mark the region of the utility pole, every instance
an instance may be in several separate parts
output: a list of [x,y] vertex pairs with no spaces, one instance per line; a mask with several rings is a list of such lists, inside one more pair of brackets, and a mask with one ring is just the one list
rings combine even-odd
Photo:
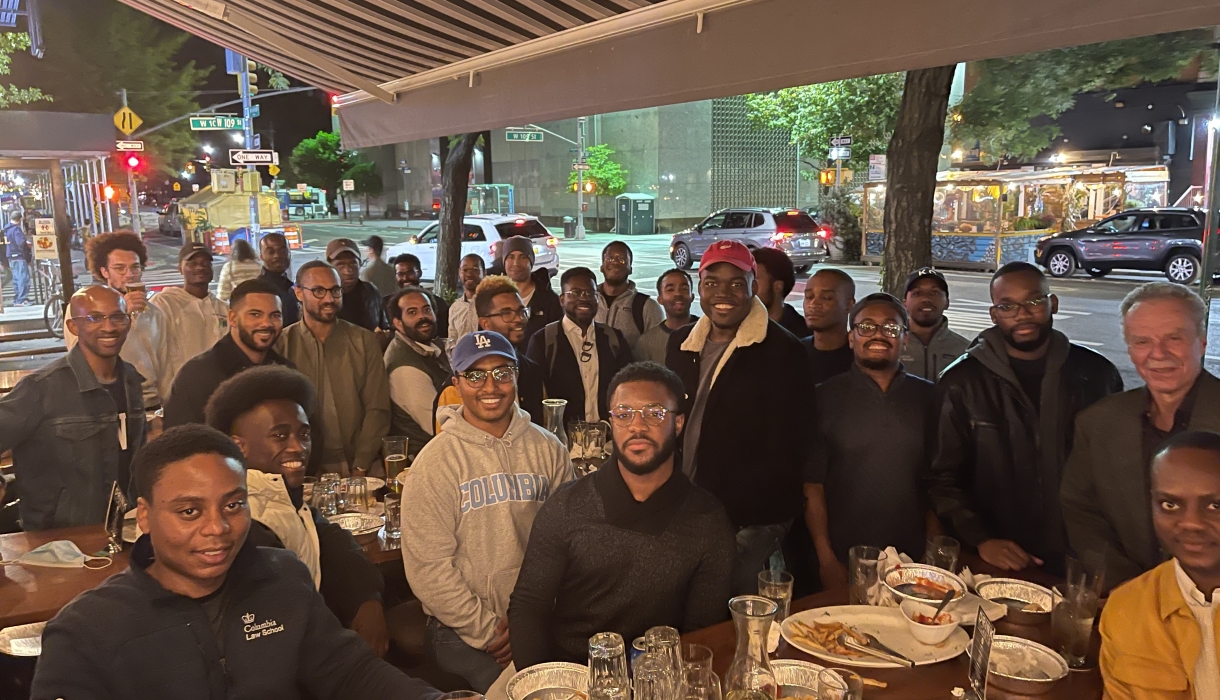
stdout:
[[[127,168],[127,177],[129,200],[129,208],[132,224],[132,230],[138,236],[143,238],[141,224],[139,216],[139,203],[134,174],[132,168]],[[121,95],[122,107],[126,108],[128,105],[127,92],[126,88],[121,88]]]
[[[239,74],[239,87],[242,100],[245,149],[254,149],[254,140],[253,119],[251,115],[252,100],[251,95],[250,66],[248,60],[242,55],[239,61],[243,69]],[[250,221],[248,242],[257,249],[260,234],[258,192],[250,193],[249,202],[249,211]],[[257,171],[257,167],[253,165],[246,165],[247,171]]]
[[586,117],[578,117],[578,124],[577,143],[578,154],[577,165],[578,181],[577,185],[578,203],[577,221],[575,235],[575,240],[585,240],[584,211],[584,182],[583,175],[586,162],[585,137],[586,127]]

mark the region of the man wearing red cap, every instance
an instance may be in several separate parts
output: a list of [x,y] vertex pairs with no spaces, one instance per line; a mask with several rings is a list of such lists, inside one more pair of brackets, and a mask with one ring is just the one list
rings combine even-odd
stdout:
[[808,454],[813,383],[802,344],[769,318],[766,307],[758,300],[755,261],[749,249],[735,241],[718,241],[707,250],[699,266],[699,298],[705,316],[693,325],[674,331],[668,344],[666,364],[681,377],[687,390],[687,419],[683,443],[683,470],[694,482],[719,498],[737,530],[737,556],[733,584],[735,595],[757,589],[757,572],[766,566],[801,507],[801,473]]

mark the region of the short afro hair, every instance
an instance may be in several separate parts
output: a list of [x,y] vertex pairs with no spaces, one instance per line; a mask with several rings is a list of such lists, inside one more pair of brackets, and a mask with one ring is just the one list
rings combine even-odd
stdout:
[[392,265],[404,264],[413,266],[422,270],[422,264],[418,257],[413,254],[408,253],[404,253],[397,256],[390,261]]
[[481,281],[476,290],[474,302],[477,316],[482,317],[488,316],[491,312],[491,307],[494,297],[503,294],[520,294],[519,288],[513,280],[505,275],[493,275],[485,278]]
[[629,364],[616,373],[609,384],[606,396],[609,401],[619,386],[625,383],[634,382],[650,382],[662,385],[674,400],[677,408],[673,411],[680,414],[685,412],[684,406],[686,402],[685,386],[677,374],[665,366],[651,361],[642,361]]
[[279,232],[271,232],[269,233],[263,234],[259,240],[260,252],[264,243],[268,241],[277,241],[281,243],[286,247],[288,246],[287,240],[284,234]]
[[202,454],[215,454],[227,459],[232,459],[245,467],[244,456],[239,447],[224,433],[208,426],[197,424],[189,424],[171,428],[147,443],[136,452],[131,465],[132,477],[136,487],[136,495],[152,503],[153,488],[168,465]]
[[614,240],[603,247],[601,254],[603,259],[612,248],[618,247],[623,249],[627,256],[627,262],[629,265],[633,263],[633,252],[629,245],[623,241],[619,240]]
[[574,267],[567,270],[560,277],[561,289],[566,286],[573,278],[584,278],[589,280],[595,289],[598,285],[595,273],[590,269],[586,267]]
[[142,267],[146,266],[148,258],[147,249],[144,243],[139,236],[129,230],[122,230],[100,234],[89,239],[86,245],[86,255],[89,269],[96,279],[105,279],[100,271],[107,266],[109,254],[116,250],[124,250],[136,254]]
[[991,284],[1002,277],[1007,275],[1024,273],[1031,274],[1039,279],[1043,287],[1048,287],[1046,276],[1042,269],[1026,261],[1013,261],[1002,266],[996,270],[991,279]]
[[[421,287],[417,286],[408,286],[400,289],[387,297],[384,303],[384,309],[388,319],[391,321],[401,318],[401,309],[400,307],[401,299],[408,295],[417,294],[423,296],[430,306],[434,306],[435,302],[429,293]],[[437,309],[433,308],[434,314]]]
[[318,269],[329,269],[338,277],[338,273],[335,267],[327,262],[320,260],[312,260],[302,265],[297,271],[295,279],[295,286],[300,287],[305,274],[311,270]]
[[472,259],[478,262],[480,270],[485,273],[486,271],[486,262],[481,255],[473,252],[462,257],[459,263],[459,265],[467,260]]
[[683,276],[686,280],[689,286],[694,287],[693,279],[689,273],[684,270],[677,268],[673,268],[664,272],[658,277],[656,286],[659,294],[662,291],[665,279],[670,276],[675,274]]
[[854,325],[856,317],[869,306],[878,305],[888,306],[898,314],[904,328],[909,327],[909,313],[902,302],[895,297],[885,292],[877,292],[865,296],[853,305],[849,312],[849,325]]
[[206,421],[209,426],[226,434],[231,434],[233,426],[241,416],[265,402],[275,400],[287,400],[300,405],[308,417],[312,415],[316,401],[316,391],[308,377],[299,371],[280,365],[265,365],[244,370],[223,382],[213,393],[207,403],[205,410]]
[[255,278],[239,283],[232,291],[229,302],[230,309],[236,308],[249,294],[268,294],[279,298],[279,290],[270,282],[262,278]]
[[794,266],[787,254],[774,248],[759,248],[752,251],[754,259],[758,265],[766,269],[771,278],[783,282],[782,292],[784,297],[791,293],[796,281]]
[[[812,277],[823,276],[831,277],[837,280],[837,284],[843,286],[847,287],[849,295],[853,298],[855,297],[856,287],[854,279],[848,274],[841,269],[830,267],[817,270]],[[807,285],[807,291],[811,285]]]

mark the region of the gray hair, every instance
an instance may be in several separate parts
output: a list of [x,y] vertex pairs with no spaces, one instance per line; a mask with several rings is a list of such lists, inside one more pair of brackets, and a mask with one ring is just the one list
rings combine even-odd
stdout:
[[1181,302],[1195,322],[1196,329],[1201,338],[1207,335],[1207,308],[1203,300],[1192,289],[1180,284],[1163,281],[1156,281],[1143,284],[1128,293],[1120,304],[1120,313],[1124,326],[1127,315],[1136,304],[1147,301],[1171,299]]

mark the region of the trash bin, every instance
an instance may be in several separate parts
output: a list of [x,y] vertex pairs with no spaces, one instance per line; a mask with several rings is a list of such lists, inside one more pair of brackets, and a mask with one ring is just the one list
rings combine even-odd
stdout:
[[563,231],[563,235],[565,239],[571,239],[575,238],[575,221],[573,217],[567,216],[562,217]]
[[626,193],[616,197],[616,233],[620,235],[636,235],[651,234],[655,232],[655,195],[636,193]]

